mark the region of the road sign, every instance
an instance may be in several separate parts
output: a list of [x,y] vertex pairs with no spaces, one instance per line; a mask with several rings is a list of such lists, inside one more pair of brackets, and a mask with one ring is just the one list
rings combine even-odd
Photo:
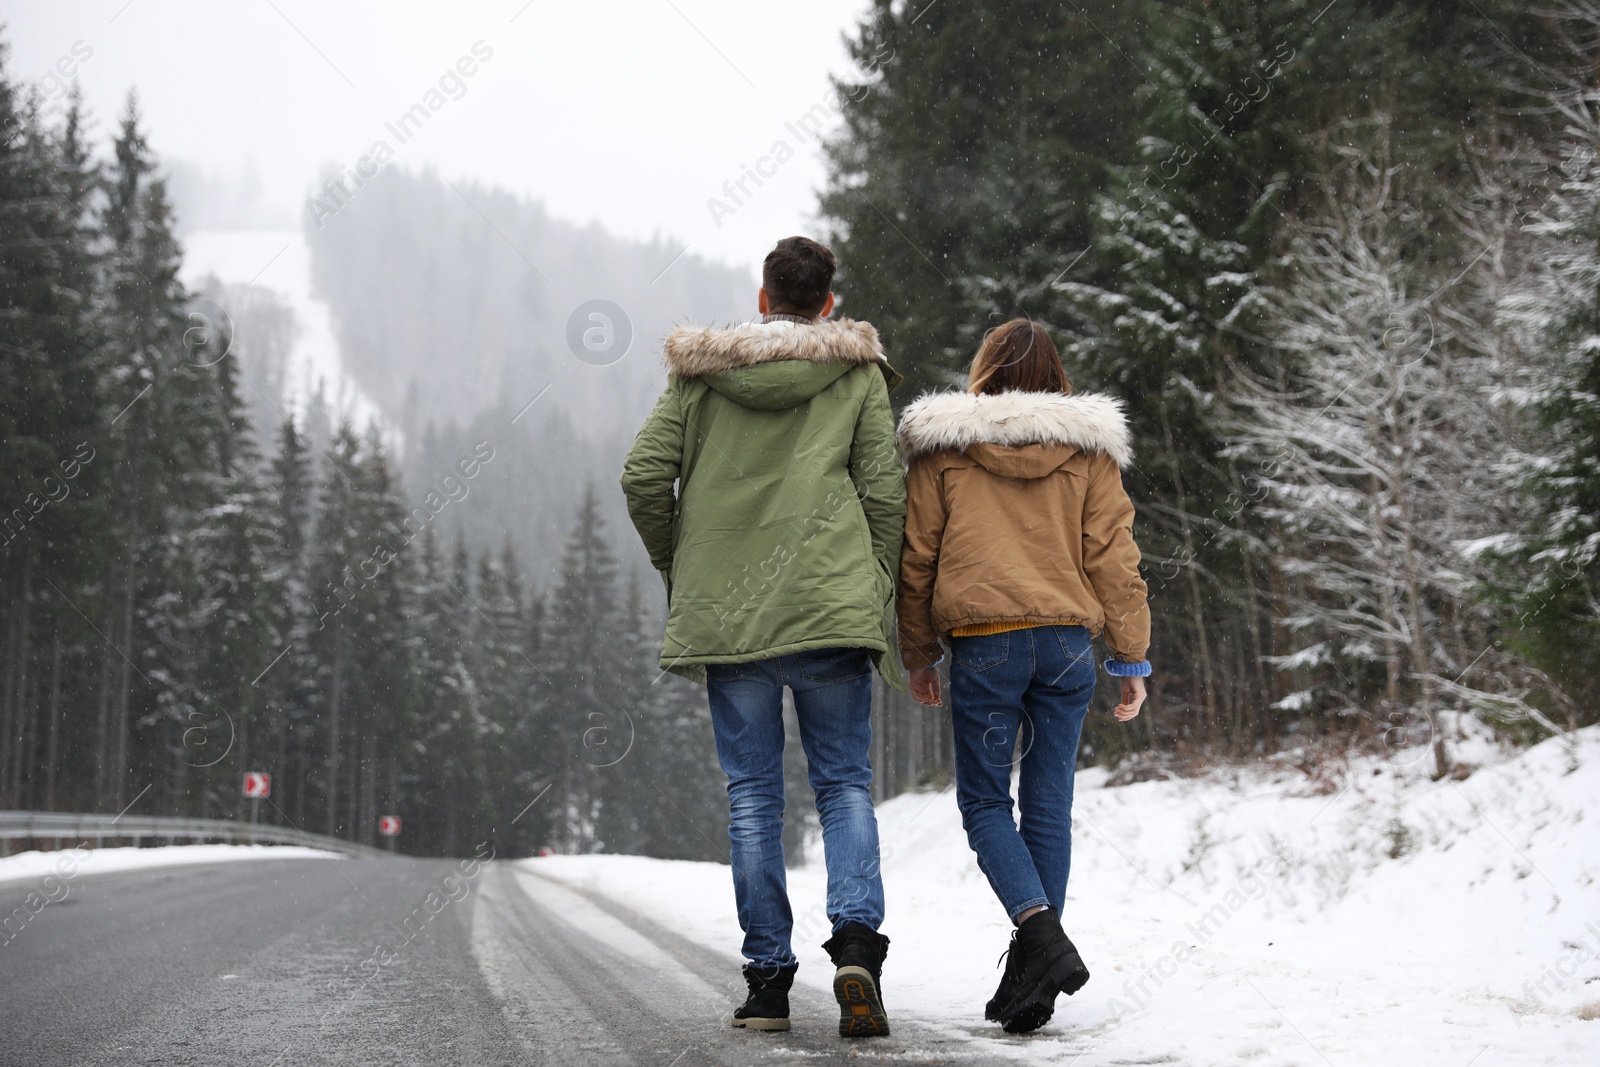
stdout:
[[271,790],[271,778],[269,774],[258,772],[247,772],[244,777],[243,788],[243,795],[247,798],[266,798],[270,796]]
[[381,836],[390,837],[398,836],[401,831],[401,817],[394,815],[379,816],[378,825],[378,831]]

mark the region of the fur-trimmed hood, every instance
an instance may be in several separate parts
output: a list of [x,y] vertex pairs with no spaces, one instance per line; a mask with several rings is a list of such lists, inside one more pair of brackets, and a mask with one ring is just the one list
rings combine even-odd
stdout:
[[1121,400],[1102,394],[1069,395],[1012,391],[976,396],[962,391],[922,396],[904,411],[897,434],[901,454],[908,462],[917,456],[944,450],[964,451],[980,443],[1013,448],[1035,444],[1075,446],[1085,451],[1105,452],[1122,469],[1132,462],[1132,452]]
[[723,372],[784,360],[802,360],[820,363],[880,364],[891,387],[900,377],[889,368],[876,329],[869,323],[846,319],[805,324],[781,320],[768,323],[746,323],[724,328],[689,326],[676,328],[664,339],[663,358],[669,372],[684,378],[699,378]]

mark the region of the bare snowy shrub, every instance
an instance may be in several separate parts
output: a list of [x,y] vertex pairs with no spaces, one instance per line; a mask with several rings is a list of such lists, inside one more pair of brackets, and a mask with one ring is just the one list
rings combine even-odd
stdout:
[[1267,497],[1258,510],[1281,534],[1277,565],[1287,590],[1286,645],[1296,650],[1271,660],[1294,680],[1279,708],[1298,711],[1317,706],[1380,723],[1384,740],[1395,753],[1431,751],[1438,776],[1450,770],[1444,737],[1436,722],[1442,702],[1460,703],[1473,692],[1460,678],[1485,653],[1494,620],[1477,595],[1479,580],[1459,544],[1501,530],[1504,518],[1488,495],[1500,444],[1484,398],[1492,361],[1465,341],[1479,316],[1463,310],[1469,278],[1482,271],[1485,255],[1439,256],[1436,213],[1416,201],[1408,168],[1393,153],[1389,119],[1381,117],[1330,134],[1319,184],[1325,196],[1315,215],[1293,226],[1282,284],[1269,291],[1264,330],[1284,360],[1276,380],[1239,372],[1232,452],[1261,462]]

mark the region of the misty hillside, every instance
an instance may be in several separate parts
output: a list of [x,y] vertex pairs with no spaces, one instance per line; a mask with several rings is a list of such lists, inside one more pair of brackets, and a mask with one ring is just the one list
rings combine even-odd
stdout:
[[[470,419],[484,409],[508,407],[512,415],[549,384],[543,405],[562,408],[591,434],[635,429],[664,382],[659,367],[659,340],[674,323],[743,320],[754,314],[754,285],[745,271],[706,263],[673,242],[639,243],[613,237],[595,225],[582,228],[551,218],[540,204],[471,183],[455,188],[432,172],[417,174],[390,167],[360,189],[336,213],[307,224],[319,294],[332,308],[346,367],[410,440],[430,424]],[[607,299],[622,307],[632,325],[633,342],[622,359],[604,367],[579,360],[567,345],[568,322],[581,303]]]

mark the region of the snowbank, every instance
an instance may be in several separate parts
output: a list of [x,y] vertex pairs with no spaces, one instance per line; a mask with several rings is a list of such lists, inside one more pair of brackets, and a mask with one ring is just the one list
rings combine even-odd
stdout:
[[341,857],[337,853],[301,846],[201,844],[165,846],[149,848],[118,847],[95,849],[66,849],[48,852],[31,851],[0,859],[0,884],[27,879],[40,879],[52,875],[67,882],[76,877],[146,868],[241,860]]
[[[1065,920],[1094,975],[1083,991],[1060,1002],[1054,1022],[1032,1038],[1008,1038],[981,1018],[1010,929],[966,846],[952,792],[905,795],[879,808],[892,947],[884,974],[887,1007],[1031,1061],[1089,1065],[1122,1062],[1442,1065],[1522,1063],[1593,1064],[1600,1034],[1600,843],[1588,813],[1600,810],[1600,727],[1518,753],[1501,751],[1481,733],[1456,742],[1456,755],[1480,766],[1466,781],[1428,781],[1424,747],[1351,763],[1334,781],[1316,780],[1284,763],[1219,771],[1202,778],[1106,787],[1102,770],[1080,775],[1075,808],[1074,865]],[[728,872],[723,865],[588,855],[523,861],[541,874],[604,894],[738,959],[739,939]],[[827,986],[821,858],[790,875],[802,980]]]

